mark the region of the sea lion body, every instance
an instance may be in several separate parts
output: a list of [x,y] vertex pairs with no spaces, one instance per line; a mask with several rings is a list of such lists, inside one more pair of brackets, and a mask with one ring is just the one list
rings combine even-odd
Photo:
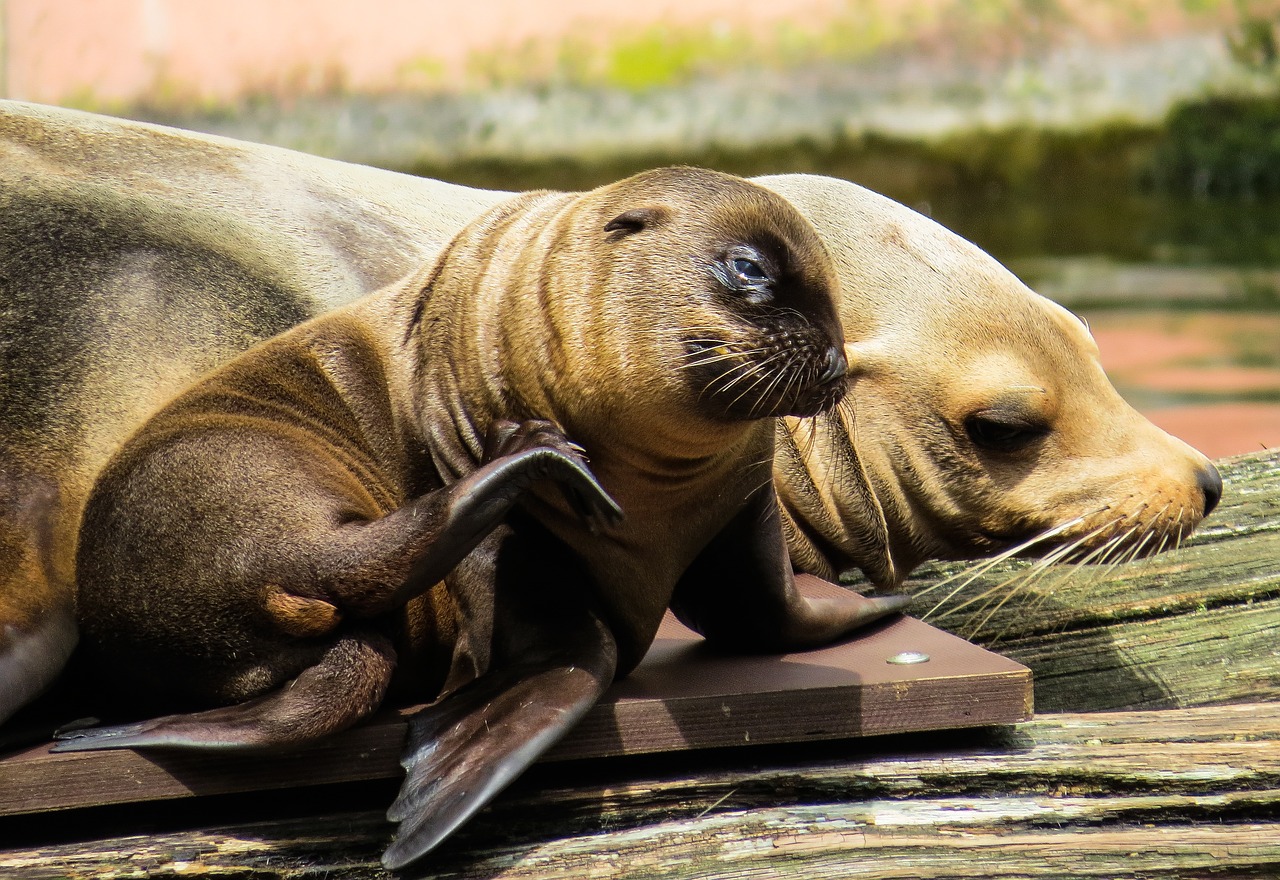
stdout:
[[[694,169],[659,169],[586,194],[533,193],[505,202],[461,232],[438,262],[409,280],[270,340],[200,381],[146,422],[102,472],[86,507],[77,556],[78,613],[87,660],[119,695],[140,689],[160,702],[236,706],[72,734],[64,748],[259,746],[292,743],[343,728],[379,706],[402,654],[412,659],[402,676],[444,694],[415,727],[405,786],[393,815],[404,823],[387,861],[399,867],[431,848],[570,726],[614,678],[641,661],[668,606],[714,643],[757,651],[818,646],[902,605],[850,596],[819,605],[795,589],[770,478],[775,415],[810,416],[831,407],[848,387],[842,335],[832,298],[839,285],[816,232],[779,196],[739,179]],[[556,425],[533,434],[559,446],[560,487],[538,480],[539,468],[497,480],[491,474],[539,445],[484,453],[510,424]],[[580,445],[605,493],[596,493],[563,435]],[[606,517],[609,495],[626,511],[621,522]]]
[[189,383],[258,342],[397,280],[435,255],[468,221],[507,196],[320,159],[285,150],[72,111],[0,101],[0,422],[0,671],[0,721],[54,680],[76,641],[71,609],[75,545],[85,499],[101,467],[144,419]]
[[[435,255],[464,224],[512,194],[480,191],[252,144],[55,108],[0,101],[0,337],[5,340],[5,373],[0,379],[0,552],[8,563],[0,575],[0,720],[55,678],[76,638],[71,613],[75,540],[86,495],[102,465],[142,421],[194,379],[259,341],[389,283]],[[825,417],[780,429],[776,473],[793,560],[798,567],[830,577],[857,567],[877,583],[895,584],[923,559],[980,557],[1041,524],[1070,522],[1091,506],[1135,510],[1130,541],[1150,551],[1175,542],[1210,508],[1215,477],[1203,457],[1158,430],[1121,401],[1097,365],[1092,339],[1073,317],[1029,290],[993,259],[928,218],[854,184],[825,177],[782,175],[760,181],[793,202],[823,237],[841,275],[841,314],[868,369],[844,404]],[[964,430],[963,398],[982,360],[1002,365],[1006,386],[1042,387],[1064,429],[1017,464],[976,451]],[[1050,536],[1028,550],[1053,555],[1064,546]],[[1000,330],[1005,315],[1017,316],[1017,335]]]

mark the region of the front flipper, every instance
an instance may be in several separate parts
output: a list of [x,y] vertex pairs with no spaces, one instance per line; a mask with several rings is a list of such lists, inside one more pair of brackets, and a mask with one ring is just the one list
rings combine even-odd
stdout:
[[624,514],[591,473],[579,448],[570,443],[553,423],[535,420],[520,424],[499,422],[490,441],[489,462],[448,487],[431,491],[380,519],[350,525],[334,540],[320,566],[327,572],[322,581],[324,592],[346,609],[366,618],[398,608],[444,577],[508,516],[520,499],[534,484],[547,481],[557,485],[575,511],[592,531],[620,522]]
[[172,715],[125,725],[68,730],[57,734],[56,752],[127,748],[220,749],[263,749],[303,743],[344,729],[379,708],[396,664],[394,650],[384,636],[368,632],[341,638],[324,653],[320,661],[277,690],[245,703],[196,713]]
[[680,620],[718,646],[745,652],[776,652],[817,647],[844,637],[867,625],[906,608],[911,598],[902,594],[868,598],[852,592],[838,598],[812,599],[799,593],[784,541],[777,498],[771,485],[757,492],[728,525],[709,543],[682,576],[670,606]]
[[589,710],[612,680],[617,650],[611,633],[593,616],[589,625],[569,633],[544,656],[530,658],[490,672],[411,718],[408,744],[401,762],[407,772],[399,796],[388,811],[389,820],[400,823],[397,837],[381,859],[386,868],[397,870],[422,857],[475,813],[557,741]]

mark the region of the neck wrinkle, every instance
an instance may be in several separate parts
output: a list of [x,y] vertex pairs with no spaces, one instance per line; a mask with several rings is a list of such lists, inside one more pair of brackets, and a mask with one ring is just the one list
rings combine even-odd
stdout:
[[489,427],[499,419],[555,418],[544,395],[536,393],[546,380],[539,374],[532,383],[519,381],[523,346],[543,333],[536,302],[528,302],[522,259],[534,240],[529,231],[548,224],[548,215],[559,210],[571,198],[562,194],[537,193],[520,196],[502,205],[461,233],[445,253],[414,332],[417,369],[417,421],[439,473],[448,481],[460,479],[482,463]]

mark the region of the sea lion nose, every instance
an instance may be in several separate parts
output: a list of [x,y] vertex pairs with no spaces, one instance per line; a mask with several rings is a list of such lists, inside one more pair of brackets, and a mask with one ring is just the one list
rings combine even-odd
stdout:
[[838,347],[833,346],[828,349],[825,357],[823,372],[819,378],[820,384],[826,384],[842,378],[848,374],[848,362],[842,350]]
[[1204,493],[1205,501],[1204,515],[1206,516],[1214,510],[1221,499],[1223,488],[1222,478],[1217,468],[1210,462],[1198,475],[1198,484]]

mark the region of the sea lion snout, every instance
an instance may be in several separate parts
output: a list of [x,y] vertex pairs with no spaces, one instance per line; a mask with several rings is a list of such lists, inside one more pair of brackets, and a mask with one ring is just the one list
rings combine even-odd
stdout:
[[1204,495],[1204,505],[1203,516],[1208,516],[1216,507],[1221,499],[1223,491],[1223,482],[1219,470],[1210,462],[1198,473],[1198,484]]
[[825,362],[825,368],[818,380],[819,384],[827,384],[843,378],[848,375],[848,361],[841,349],[834,346],[828,350]]

